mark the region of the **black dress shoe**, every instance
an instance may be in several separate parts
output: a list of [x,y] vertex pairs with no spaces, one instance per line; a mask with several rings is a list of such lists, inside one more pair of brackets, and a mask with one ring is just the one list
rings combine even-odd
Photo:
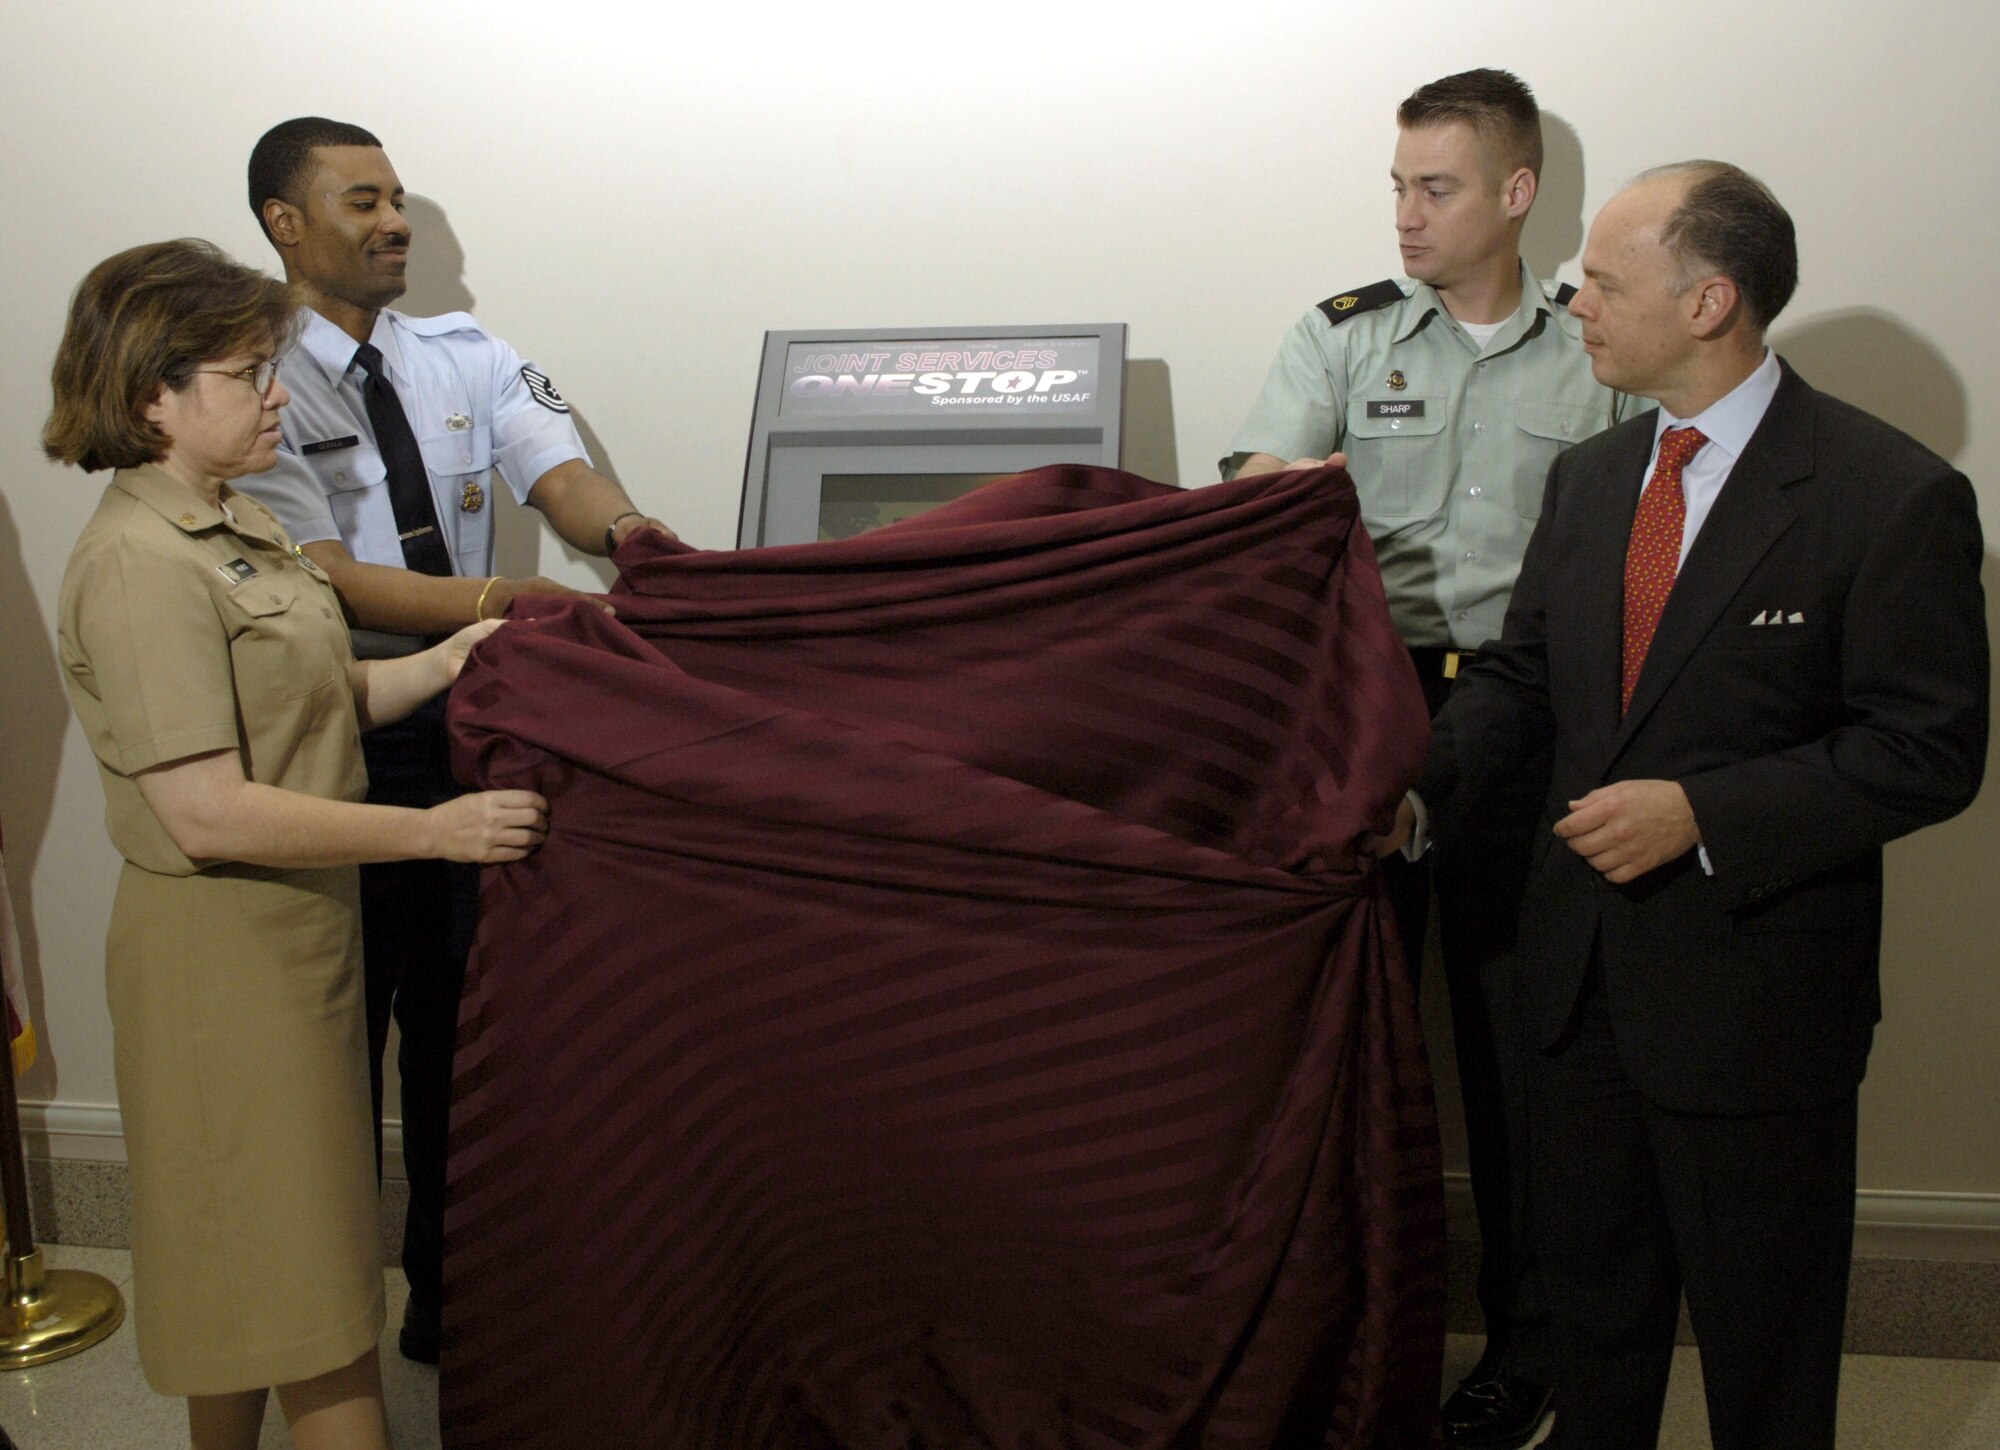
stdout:
[[439,1363],[441,1342],[441,1305],[412,1296],[408,1301],[398,1340],[399,1350],[406,1359],[433,1366]]
[[1553,1407],[1551,1389],[1529,1379],[1482,1367],[1464,1381],[1445,1402],[1442,1411],[1446,1445],[1453,1450],[1518,1450],[1532,1440]]

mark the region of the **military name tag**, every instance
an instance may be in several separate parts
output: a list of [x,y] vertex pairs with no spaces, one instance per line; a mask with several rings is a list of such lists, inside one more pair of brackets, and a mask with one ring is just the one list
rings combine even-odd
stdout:
[[1369,401],[1366,406],[1366,417],[1371,418],[1388,418],[1421,417],[1425,415],[1425,401],[1420,400],[1401,400]]
[[257,576],[258,571],[248,560],[238,557],[216,567],[218,572],[231,581],[239,583]]
[[359,444],[358,434],[344,437],[324,440],[303,445],[301,452],[308,456],[354,447]]

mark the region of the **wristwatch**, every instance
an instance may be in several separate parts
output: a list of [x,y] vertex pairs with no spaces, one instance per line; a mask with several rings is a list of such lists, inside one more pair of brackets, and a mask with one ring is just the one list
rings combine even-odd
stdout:
[[615,553],[617,542],[615,531],[618,524],[628,517],[645,517],[638,510],[629,510],[615,517],[605,528],[605,552],[607,557]]

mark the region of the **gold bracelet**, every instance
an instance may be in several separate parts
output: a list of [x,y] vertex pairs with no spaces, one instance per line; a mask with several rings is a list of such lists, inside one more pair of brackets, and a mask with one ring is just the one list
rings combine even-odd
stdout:
[[487,598],[495,584],[499,581],[500,576],[494,576],[489,579],[479,595],[475,605],[475,622],[484,622],[483,608]]

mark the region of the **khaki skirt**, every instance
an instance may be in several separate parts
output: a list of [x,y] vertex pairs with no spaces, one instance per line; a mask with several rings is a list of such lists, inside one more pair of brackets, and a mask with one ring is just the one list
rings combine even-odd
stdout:
[[172,1396],[218,1394],[307,1379],[351,1363],[377,1342],[385,1323],[370,1093],[367,1071],[357,874],[353,866],[308,872],[225,865],[188,878],[163,876],[126,864],[120,879],[107,943],[107,985],[133,1198],[133,1301],[141,1366],[154,1390]]

